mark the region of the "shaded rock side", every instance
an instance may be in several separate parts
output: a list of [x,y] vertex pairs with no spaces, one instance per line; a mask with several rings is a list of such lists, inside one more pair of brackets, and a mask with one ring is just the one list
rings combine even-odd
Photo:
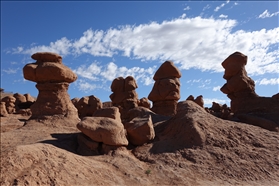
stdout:
[[155,132],[153,126],[152,120],[150,115],[143,117],[137,117],[133,119],[129,122],[125,123],[124,126],[127,131],[128,137],[129,142],[133,144],[134,145],[142,145],[149,142],[155,138]]

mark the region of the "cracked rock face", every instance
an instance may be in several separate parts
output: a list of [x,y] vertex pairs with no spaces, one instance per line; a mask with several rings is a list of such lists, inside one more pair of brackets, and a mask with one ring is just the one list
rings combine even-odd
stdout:
[[50,119],[54,116],[58,118],[63,119],[68,118],[71,122],[76,124],[79,120],[77,110],[72,103],[68,94],[67,91],[70,83],[74,82],[77,78],[76,74],[62,63],[62,57],[57,54],[48,52],[38,52],[31,56],[36,62],[25,65],[23,69],[24,78],[37,83],[36,86],[39,92],[36,102],[31,106],[32,115],[30,119]]
[[158,114],[169,116],[171,116],[175,115],[177,102],[180,98],[180,83],[179,79],[181,75],[180,71],[174,66],[173,62],[169,61],[165,61],[156,72],[153,78],[155,81],[153,88],[148,97],[148,99],[152,101],[153,102],[153,106],[151,110]]

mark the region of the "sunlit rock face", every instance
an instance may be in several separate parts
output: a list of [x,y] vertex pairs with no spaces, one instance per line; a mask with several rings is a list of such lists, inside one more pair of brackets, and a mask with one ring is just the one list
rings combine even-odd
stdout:
[[174,66],[173,62],[169,61],[165,61],[159,68],[156,72],[153,78],[155,81],[153,88],[148,97],[148,99],[152,101],[153,105],[151,109],[154,112],[158,114],[167,116],[171,116],[175,115],[176,112],[177,102],[180,98],[180,83],[179,79],[181,75],[180,71]]
[[39,92],[36,102],[31,106],[32,115],[30,119],[41,119],[50,120],[54,118],[59,119],[64,119],[63,123],[67,123],[66,119],[70,119],[67,121],[73,124],[77,124],[79,120],[77,110],[70,100],[70,96],[67,92],[70,83],[74,82],[77,78],[76,74],[69,68],[62,63],[62,57],[55,53],[45,52],[39,52],[32,55],[31,58],[37,61],[36,62],[25,65],[23,69],[24,78],[37,83],[36,86]]
[[220,90],[228,96],[231,100],[231,110],[235,117],[239,120],[243,122],[259,126],[266,129],[274,131],[279,131],[279,100],[273,97],[262,97],[258,96],[255,92],[255,83],[247,74],[245,67],[247,63],[247,56],[239,52],[235,52],[229,56],[222,62],[222,66],[224,67],[225,71],[223,78],[227,81]]

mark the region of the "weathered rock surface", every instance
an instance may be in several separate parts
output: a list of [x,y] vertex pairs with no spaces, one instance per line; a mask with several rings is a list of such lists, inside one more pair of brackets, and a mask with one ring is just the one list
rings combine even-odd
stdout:
[[3,98],[2,97],[1,102],[5,102],[6,109],[9,114],[12,114],[16,112],[15,106],[16,98],[15,98],[12,96],[7,96]]
[[222,62],[222,65],[225,69],[225,73],[223,77],[228,81],[221,89],[222,92],[226,94],[231,100],[231,110],[238,119],[243,122],[262,127],[269,130],[275,131],[279,131],[279,100],[269,97],[259,97],[255,92],[255,83],[247,74],[245,67],[247,63],[247,56],[239,52],[235,52]]
[[150,103],[146,97],[144,97],[140,99],[138,105],[139,106],[140,106],[150,109],[151,104]]
[[95,117],[106,117],[114,119],[119,122],[121,122],[121,120],[120,113],[118,107],[110,107],[101,109],[95,111],[93,115]]
[[126,137],[126,132],[122,123],[114,119],[109,118],[105,117],[84,117],[81,122],[77,123],[77,128],[84,134],[93,140],[98,142],[102,142],[108,145],[119,146],[126,146],[128,145],[128,141]]
[[138,96],[135,90],[138,87],[135,80],[132,76],[129,76],[124,79],[123,77],[119,77],[113,80],[112,84],[111,85],[111,91],[113,92],[110,96],[111,102],[112,100],[112,105],[118,107],[120,111],[121,115],[121,119],[123,120],[127,119],[128,116],[126,114],[129,110],[138,106]]
[[153,103],[151,110],[158,114],[162,115],[171,116],[175,115],[177,102],[180,98],[180,84],[179,79],[181,75],[180,71],[174,66],[173,62],[169,61],[165,61],[159,68],[156,72],[153,78],[155,81],[153,88],[148,97],[148,99],[152,101]]
[[5,102],[1,102],[0,108],[1,110],[1,115],[0,113],[1,117],[7,117],[8,115],[8,113],[6,109],[6,105]]
[[155,132],[153,126],[152,120],[150,115],[148,115],[144,117],[137,117],[128,122],[124,124],[124,126],[127,131],[128,137],[128,141],[134,145],[142,145],[149,142],[155,138]]
[[97,110],[102,108],[102,104],[101,100],[93,95],[89,96],[82,97],[75,105],[77,109],[78,111],[80,119],[81,118],[88,116],[93,116],[94,112]]
[[32,115],[29,119],[36,120],[45,120],[46,124],[50,122],[62,119],[66,125],[76,125],[79,121],[77,110],[72,103],[68,94],[67,91],[70,83],[75,81],[77,77],[69,68],[62,64],[62,57],[57,54],[53,53],[45,52],[40,52],[32,55],[31,57],[37,61],[35,63],[31,63],[24,66],[23,70],[24,78],[37,83],[36,86],[39,92],[36,102],[30,107],[31,109]]

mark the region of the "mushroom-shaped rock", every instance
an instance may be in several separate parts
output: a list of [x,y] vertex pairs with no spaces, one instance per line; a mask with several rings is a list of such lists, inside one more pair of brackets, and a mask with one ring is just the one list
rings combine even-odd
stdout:
[[[58,83],[65,82],[70,83],[74,82],[77,78],[76,74],[70,69],[66,66],[62,64],[62,57],[57,54],[53,53],[45,52],[40,52],[33,55],[32,56],[33,59],[38,60],[34,63],[33,63],[25,65],[23,69],[24,77],[26,79],[34,82],[41,83],[49,82],[54,83]],[[57,59],[54,59],[56,55]]]
[[81,122],[77,123],[77,127],[80,131],[93,140],[99,142],[103,142],[104,144],[116,146],[126,146],[128,145],[128,141],[126,137],[126,131],[124,128],[123,124],[118,121],[117,120],[105,117],[84,117]]
[[[36,86],[39,92],[36,102],[30,107],[31,109],[32,115],[29,120],[40,119],[46,121],[50,121],[55,118],[60,120],[64,120],[63,123],[71,126],[75,126],[80,120],[78,117],[77,110],[70,100],[70,97],[67,92],[69,85],[69,83],[74,82],[77,78],[76,74],[63,64],[62,63],[62,57],[57,54],[48,52],[39,52],[32,55],[31,57],[36,60],[36,62],[25,65],[23,69],[24,78],[37,83]],[[57,124],[61,122],[56,121]],[[64,119],[67,118],[67,121]]]
[[150,115],[148,115],[144,117],[137,117],[133,119],[129,122],[124,124],[125,128],[127,131],[129,142],[130,142],[134,145],[142,145],[145,143],[147,143],[155,138],[155,132],[153,126],[152,120]]
[[153,78],[155,81],[153,88],[148,97],[148,99],[152,101],[154,106],[150,109],[155,112],[162,115],[171,116],[175,115],[177,102],[180,98],[180,82],[178,78],[180,78],[181,74],[179,70],[174,66],[173,62],[167,61],[166,60],[159,68],[156,72]]

